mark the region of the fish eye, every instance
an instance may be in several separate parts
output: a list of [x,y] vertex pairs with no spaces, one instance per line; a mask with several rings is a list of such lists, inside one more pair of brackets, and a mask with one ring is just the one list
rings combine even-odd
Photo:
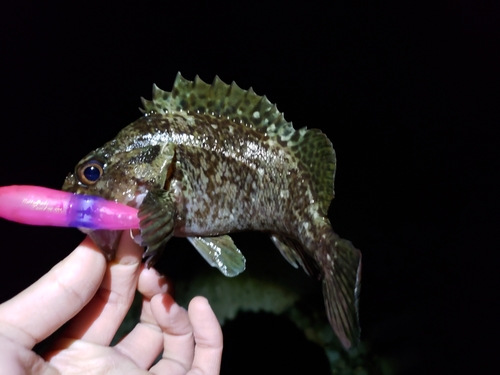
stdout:
[[103,164],[100,162],[95,160],[91,160],[81,166],[78,170],[78,177],[81,183],[88,185],[92,185],[96,183],[103,174]]

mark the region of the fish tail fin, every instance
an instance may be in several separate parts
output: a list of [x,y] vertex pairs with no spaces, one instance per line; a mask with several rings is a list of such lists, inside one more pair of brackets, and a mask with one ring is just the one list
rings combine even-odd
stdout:
[[358,314],[358,299],[360,290],[361,272],[361,252],[354,247],[351,242],[340,238],[332,231],[323,243],[319,256],[323,275],[323,292],[325,305],[329,321],[337,336],[344,347],[348,350],[353,346],[357,346],[360,332]]

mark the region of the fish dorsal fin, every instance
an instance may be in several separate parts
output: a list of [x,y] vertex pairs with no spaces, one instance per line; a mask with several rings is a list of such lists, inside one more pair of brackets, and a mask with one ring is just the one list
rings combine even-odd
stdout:
[[225,117],[235,122],[248,126],[277,140],[292,151],[310,173],[319,198],[320,207],[325,215],[334,196],[334,178],[336,167],[336,159],[334,150],[330,141],[320,130],[303,128],[295,130],[291,122],[286,121],[282,112],[264,96],[256,95],[252,88],[243,91],[234,81],[231,85],[225,83],[216,76],[211,85],[206,83],[196,76],[194,81],[187,80],[178,72],[171,92],[163,91],[153,84],[153,97],[151,101],[142,98],[144,108],[143,112],[147,114],[153,113],[164,114],[171,112],[190,112],[205,113],[220,117]]

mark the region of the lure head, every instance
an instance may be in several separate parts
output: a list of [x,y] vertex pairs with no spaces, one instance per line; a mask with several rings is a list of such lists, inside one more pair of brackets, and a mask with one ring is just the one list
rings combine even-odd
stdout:
[[[151,123],[153,119],[147,117],[143,117],[122,130],[115,138],[103,146],[91,152],[76,165],[74,171],[67,176],[63,185],[62,190],[79,194],[98,196],[134,207],[138,209],[144,198],[151,189],[161,188],[165,185],[166,175],[173,156],[167,150],[167,142],[162,138],[151,133]],[[89,232],[85,230],[105,253],[112,260],[117,247],[121,231],[98,230]]]

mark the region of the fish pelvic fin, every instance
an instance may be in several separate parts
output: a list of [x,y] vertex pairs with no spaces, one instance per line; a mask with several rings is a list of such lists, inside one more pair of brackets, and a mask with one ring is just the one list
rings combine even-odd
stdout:
[[318,199],[322,213],[326,215],[331,201],[334,197],[334,180],[336,168],[336,159],[335,152],[331,143],[325,135],[318,129],[309,129],[305,127],[295,130],[291,122],[286,121],[283,113],[279,111],[276,105],[270,102],[266,96],[257,95],[252,88],[247,90],[240,88],[234,81],[229,85],[216,76],[211,84],[205,82],[196,76],[193,82],[178,73],[171,91],[164,91],[153,84],[153,96],[151,101],[142,98],[143,112],[147,115],[152,113],[163,114],[174,112],[198,113],[209,114],[215,117],[224,117],[236,123],[243,124],[279,142],[281,146],[293,153],[310,174]]
[[350,241],[339,238],[332,232],[323,243],[323,246],[319,254],[319,261],[323,270],[323,292],[326,309],[329,321],[338,338],[346,350],[358,344],[360,334],[358,308],[358,302],[360,290],[361,274],[361,252],[354,247]]
[[186,237],[202,256],[212,267],[216,267],[223,274],[228,277],[232,277],[236,276],[245,270],[246,260],[242,253],[236,246],[230,236],[226,235],[215,237]]

